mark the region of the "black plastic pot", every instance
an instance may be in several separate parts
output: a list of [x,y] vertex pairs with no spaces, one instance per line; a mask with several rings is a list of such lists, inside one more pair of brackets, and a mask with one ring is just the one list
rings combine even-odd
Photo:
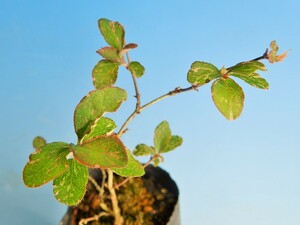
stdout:
[[[166,209],[163,215],[155,215],[155,219],[154,223],[157,225],[180,225],[180,216],[179,201],[178,199],[179,195],[179,191],[176,184],[172,179],[168,173],[162,169],[158,167],[154,167],[150,165],[146,169],[146,173],[143,177],[147,190],[151,193],[156,189],[160,190],[164,189],[167,190],[167,195],[161,203],[165,205]],[[73,212],[77,207],[69,207],[66,213],[59,224],[60,225],[71,225],[72,217],[74,213]],[[90,175],[96,179],[94,180],[101,181],[102,177],[100,170],[91,170]]]

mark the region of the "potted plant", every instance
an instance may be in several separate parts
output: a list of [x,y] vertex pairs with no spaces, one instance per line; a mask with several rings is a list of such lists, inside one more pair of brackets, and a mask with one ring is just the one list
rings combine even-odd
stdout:
[[[101,18],[98,23],[101,34],[109,46],[101,48],[97,52],[103,57],[93,69],[92,76],[95,89],[90,91],[77,105],[74,112],[74,126],[78,139],[76,143],[57,142],[47,143],[43,137],[36,137],[33,142],[35,150],[29,157],[29,161],[25,166],[23,172],[23,180],[27,187],[38,187],[53,180],[53,192],[57,200],[69,206],[68,212],[60,223],[65,225],[86,224],[112,224],[116,225],[127,224],[180,224],[178,209],[178,190],[175,183],[168,174],[157,167],[163,160],[163,154],[175,149],[183,143],[182,137],[172,134],[168,121],[162,121],[154,130],[154,142],[150,144],[138,144],[134,150],[129,149],[122,143],[122,137],[131,121],[144,110],[157,102],[169,97],[188,91],[195,91],[202,86],[212,82],[211,91],[213,102],[222,115],[229,120],[233,120],[239,117],[243,109],[244,101],[244,91],[234,80],[238,78],[257,88],[268,89],[269,83],[256,72],[266,70],[265,65],[260,61],[265,59],[272,63],[282,61],[286,56],[288,52],[278,55],[278,47],[275,41],[270,42],[270,52],[268,49],[260,56],[251,60],[238,63],[233,66],[220,69],[210,63],[199,61],[193,62],[187,74],[188,87],[184,88],[178,87],[142,105],[137,80],[144,75],[145,70],[141,63],[131,60],[128,52],[137,47],[135,43],[125,43],[125,32],[122,24]],[[127,98],[127,93],[124,89],[114,86],[118,77],[118,69],[122,66],[127,69],[134,85],[135,91],[136,104],[131,115],[119,126],[111,119],[103,115],[110,112],[116,112]],[[142,165],[135,156],[149,156],[149,161]]]

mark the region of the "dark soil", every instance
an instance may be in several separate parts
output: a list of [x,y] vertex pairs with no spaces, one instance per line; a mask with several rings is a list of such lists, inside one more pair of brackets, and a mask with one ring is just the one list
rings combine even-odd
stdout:
[[[141,178],[133,178],[117,190],[117,194],[121,211],[125,221],[123,225],[166,225],[171,215],[178,200],[178,188],[174,182],[165,171],[157,167],[149,166],[146,169],[146,175]],[[69,217],[65,223],[61,223],[61,225],[78,225],[79,221],[84,218],[88,218],[99,214],[102,210],[100,206],[101,201],[104,201],[110,207],[110,199],[101,199],[96,189],[93,184],[89,183],[87,187],[88,190],[83,201],[77,207],[70,207],[68,211]],[[102,216],[96,221],[89,222],[88,225],[113,225],[114,218],[110,216]],[[93,170],[89,172],[100,184],[102,180],[102,173],[98,170]],[[123,177],[116,176],[115,179],[118,183],[122,181]]]

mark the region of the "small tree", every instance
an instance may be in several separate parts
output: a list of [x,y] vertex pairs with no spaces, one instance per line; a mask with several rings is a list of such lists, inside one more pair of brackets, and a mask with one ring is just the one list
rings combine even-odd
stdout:
[[[78,204],[84,197],[89,178],[97,186],[98,186],[88,172],[88,168],[100,168],[107,178],[99,189],[99,194],[104,195],[104,188],[109,193],[110,207],[103,200],[100,204],[106,215],[113,216],[115,225],[123,224],[124,219],[119,206],[116,191],[132,178],[144,176],[145,168],[152,163],[157,167],[163,160],[163,154],[173,150],[183,143],[181,136],[173,135],[167,121],[163,121],[155,128],[153,145],[140,144],[132,151],[127,148],[121,140],[123,134],[134,117],[150,106],[168,97],[189,91],[195,91],[202,86],[212,82],[211,93],[213,101],[218,110],[229,120],[233,120],[239,117],[243,109],[245,96],[242,88],[233,79],[239,78],[254,87],[262,89],[268,89],[269,83],[257,73],[261,71],[266,71],[266,66],[260,61],[265,59],[272,63],[281,61],[286,57],[287,52],[277,56],[278,46],[274,40],[270,45],[271,50],[267,50],[260,56],[249,61],[241,62],[233,66],[219,69],[211,63],[200,61],[193,62],[187,74],[188,88],[176,88],[145,104],[141,104],[141,97],[138,86],[137,80],[144,75],[145,69],[139,62],[130,60],[129,52],[138,46],[133,43],[125,43],[125,32],[123,27],[120,23],[111,21],[107,19],[100,19],[98,23],[101,34],[109,46],[101,48],[97,51],[104,59],[98,62],[92,72],[93,82],[95,89],[89,92],[78,104],[74,112],[74,126],[78,139],[76,144],[63,142],[48,143],[41,137],[34,138],[33,145],[36,150],[29,156],[29,160],[23,171],[23,179],[26,187],[39,187],[53,180],[53,192],[57,200],[69,206]],[[116,132],[117,125],[112,119],[103,116],[109,112],[116,112],[127,97],[127,93],[124,89],[114,86],[118,77],[118,70],[121,65],[128,70],[134,84],[136,101],[136,105],[132,113]],[[149,162],[143,165],[133,156],[150,156]],[[126,178],[118,184],[114,183],[114,173]],[[80,224],[84,224],[92,219],[83,219]]]

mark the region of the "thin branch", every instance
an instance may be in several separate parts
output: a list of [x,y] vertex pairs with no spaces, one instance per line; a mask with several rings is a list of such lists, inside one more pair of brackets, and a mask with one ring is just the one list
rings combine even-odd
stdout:
[[148,107],[168,97],[176,95],[180,93],[187,92],[187,91],[196,90],[197,92],[197,88],[201,86],[196,85],[192,85],[192,86],[185,88],[180,88],[178,87],[171,91],[165,94],[160,96],[144,105],[140,107],[139,112],[138,112],[135,110],[127,119],[120,129],[117,135],[119,136],[119,137],[123,135],[123,134],[127,128],[128,125],[135,116]]
[[[247,62],[259,61],[264,59],[268,59],[268,47],[263,54],[263,55],[248,61]],[[230,66],[232,67],[228,67],[227,70],[229,70],[233,68],[235,66]]]
[[89,222],[94,221],[98,221],[100,217],[107,216],[111,216],[111,215],[105,212],[102,212],[98,214],[93,216],[94,217],[90,217],[88,218],[82,219],[79,221],[79,225],[85,225]]
[[112,205],[114,217],[115,218],[114,225],[122,225],[124,220],[122,216],[121,215],[120,208],[119,208],[117,196],[115,190],[113,183],[113,180],[114,176],[112,171],[108,169],[108,173],[107,171],[108,177],[108,181],[107,183],[108,187],[107,187],[110,193]]
[[89,180],[94,186],[98,192],[99,197],[101,202],[100,201],[100,206],[107,214],[112,215],[113,215],[113,213],[111,209],[109,209],[109,208],[105,202],[103,197],[106,195],[104,195],[105,189],[106,174],[105,170],[101,170],[102,174],[102,180],[101,187],[95,179],[91,176],[88,177]]
[[[136,106],[136,107],[135,111],[138,113],[140,112],[140,106],[141,102],[140,99],[141,96],[138,89],[137,80],[135,76],[131,73],[132,78],[133,80],[135,91],[135,98],[137,99]],[[126,68],[129,70],[128,66],[130,63],[131,62],[128,52],[126,52],[126,55],[128,64]]]
[[141,102],[140,99],[141,95],[139,93],[137,82],[137,81],[136,77],[132,74],[132,77],[135,89],[135,93],[136,93],[135,97],[137,100],[136,105],[136,109],[134,110],[138,113],[140,113],[140,106]]
[[102,174],[102,184],[101,187],[104,195],[105,182],[106,182],[107,175],[104,169],[101,170]]
[[99,193],[100,195],[103,191],[102,188],[101,188],[95,179],[91,176],[88,177],[89,180],[94,186]]
[[257,61],[265,59],[268,59],[268,50],[269,52],[268,48],[267,48],[262,56],[256,58],[249,61]]
[[170,91],[167,93],[155,99],[144,105],[140,108],[140,112],[141,111],[150,106],[168,97],[176,95],[181,93],[186,92],[193,90],[196,90],[197,92],[197,88],[201,86],[202,85],[192,85],[192,86],[185,88],[180,88],[178,87],[171,91]]

